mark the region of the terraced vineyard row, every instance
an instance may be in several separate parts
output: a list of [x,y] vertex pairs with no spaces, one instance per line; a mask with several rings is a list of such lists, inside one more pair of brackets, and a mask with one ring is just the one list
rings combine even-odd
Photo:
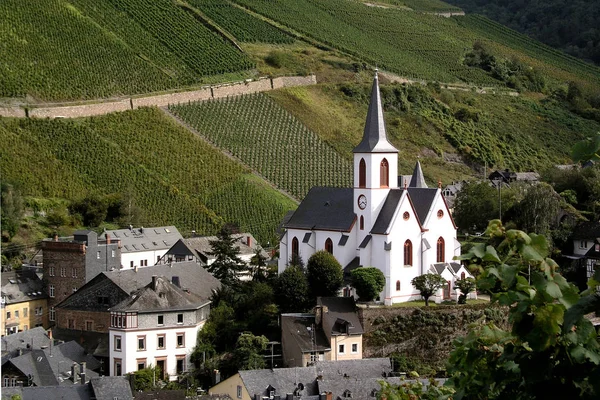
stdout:
[[200,83],[209,75],[235,73],[254,67],[249,58],[199,22],[189,13],[167,0],[107,0],[99,2],[91,0],[32,0],[25,3],[15,0],[2,0],[0,4],[0,97],[30,97],[51,100],[106,98],[117,95],[143,93]]
[[[600,68],[591,64],[536,41],[507,27],[480,15],[469,15],[464,17],[455,17],[456,21],[462,26],[482,35],[489,40],[499,43],[511,49],[519,51],[529,56],[545,62],[537,67],[552,75],[576,74],[590,81],[589,83],[597,86],[600,85]],[[570,79],[575,80],[576,75]]]
[[261,242],[272,241],[275,229],[285,213],[295,207],[294,203],[251,174],[247,169],[206,144],[191,133],[170,121],[158,109],[142,109],[78,121],[60,120],[0,120],[0,170],[4,179],[19,183],[24,195],[78,199],[90,193],[132,193],[137,205],[145,211],[148,224],[174,224],[183,231],[195,230],[200,233],[215,233],[225,221],[238,223],[243,230],[250,230]]
[[383,3],[392,4],[392,5],[409,7],[411,9],[415,11],[428,12],[457,12],[462,10],[460,8],[444,2],[439,0],[378,0],[373,3]]
[[314,0],[235,0],[239,4],[279,22],[316,40],[354,55],[370,63],[401,75],[423,79],[450,82],[460,80],[479,83],[495,83],[492,79],[480,70],[468,68],[461,64],[461,58],[472,45],[475,39],[474,35],[467,30],[460,27],[455,21],[441,17],[389,8],[369,7],[361,3],[341,0],[320,1]]
[[331,186],[351,186],[352,167],[350,163],[287,112],[262,93],[181,105],[175,105],[168,108],[172,113],[183,120],[216,145],[230,152],[276,185],[298,198],[303,198],[311,187],[320,185]]
[[232,5],[228,2],[224,0],[189,0],[189,3],[200,10],[219,25],[234,36],[238,40],[244,42],[256,42],[280,44],[287,43],[292,43],[294,39],[277,28],[262,20]]

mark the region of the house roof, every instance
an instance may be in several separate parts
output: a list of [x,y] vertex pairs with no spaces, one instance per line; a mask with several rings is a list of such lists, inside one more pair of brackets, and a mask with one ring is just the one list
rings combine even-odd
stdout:
[[121,249],[122,254],[155,250],[163,250],[168,249],[178,240],[183,238],[175,226],[164,226],[164,227],[142,228],[132,228],[105,231],[105,235],[109,235],[111,238],[115,238],[121,241],[122,248]]
[[353,208],[353,188],[312,187],[293,215],[284,227],[287,228],[313,230],[328,230],[349,232],[356,218]]
[[[322,327],[325,332],[335,336],[345,334],[358,335],[364,333],[362,325],[358,317],[357,308],[353,297],[317,297],[317,305],[327,307],[327,312],[323,311],[322,318]],[[343,327],[348,324],[348,329],[347,333]]]
[[412,176],[409,186],[410,187],[422,188],[426,188],[428,187],[425,181],[423,173],[420,162],[417,160]]
[[202,298],[195,294],[186,292],[171,282],[166,278],[161,276],[153,277],[151,282],[114,307],[110,307],[110,311],[118,311],[125,312],[129,311],[144,312],[154,312],[167,310],[171,311],[182,310],[191,310],[196,309],[211,302],[206,298]]
[[188,289],[193,293],[203,298],[208,299],[212,294],[214,290],[221,286],[220,282],[201,266],[197,263],[192,261],[188,261],[163,265],[158,265],[136,269],[116,270],[102,273],[121,288],[125,293],[129,294],[147,285],[152,281],[152,276],[156,276],[165,277],[172,281],[173,277],[178,277],[183,289]]
[[91,388],[87,385],[77,384],[79,385],[61,386],[44,386],[40,387],[36,386],[26,387],[21,388],[22,400],[37,400],[41,399],[48,400],[62,400],[66,399],[73,400],[89,400],[94,398]]
[[319,330],[315,322],[315,315],[311,314],[301,314],[295,313],[293,314],[281,314],[282,337],[282,341],[290,341],[296,343],[301,352],[322,351],[326,351],[330,350],[330,344],[320,328]]
[[75,341],[81,345],[86,353],[98,357],[109,357],[109,339],[106,333],[91,331],[86,331],[78,329],[70,329],[54,327],[52,330],[54,338],[67,342],[70,341]]
[[362,141],[353,150],[354,153],[396,153],[399,151],[387,141],[382,105],[379,87],[378,76],[376,71],[374,78],[371,92],[371,96]]
[[71,365],[74,363],[86,362],[86,378],[93,378],[99,375],[92,370],[100,367],[99,361],[90,355],[85,354],[84,350],[75,340],[58,345],[38,350],[33,350],[18,357],[12,358],[9,362],[26,376],[32,374],[35,386],[52,386],[66,384],[74,384],[69,378]]
[[435,199],[438,189],[436,188],[419,188],[409,187],[408,192],[416,213],[419,219],[420,224],[424,223],[426,219],[430,209]]
[[586,254],[586,258],[591,258],[600,259],[600,238],[598,238],[593,244],[592,246]]
[[589,240],[594,240],[600,238],[600,222],[592,221],[589,221],[578,224],[573,231],[572,238],[576,240],[580,240],[584,239]]
[[112,400],[116,399],[121,400],[132,400],[133,398],[131,387],[127,378],[123,376],[103,376],[103,377],[91,379],[90,383],[94,393],[96,400]]
[[48,298],[44,288],[44,284],[33,269],[26,268],[21,271],[15,271],[3,272],[1,275],[2,286],[1,293],[7,304],[13,304]]
[[28,350],[39,349],[43,346],[49,345],[50,340],[44,328],[42,327],[35,327],[35,328],[9,335],[2,336],[1,340],[2,364],[7,359],[17,355],[19,350]]
[[329,361],[317,361],[314,366],[304,367],[239,371],[240,376],[251,397],[257,394],[262,395],[268,395],[267,390],[271,386],[275,391],[275,395],[284,396],[288,393],[293,393],[301,382],[303,388],[299,393],[302,399],[308,399],[321,393],[330,391],[334,400],[342,396],[346,390],[350,390],[353,399],[370,399],[373,389],[381,389],[378,380],[385,380],[384,376],[391,372],[391,365],[388,358],[372,358],[368,359]]
[[[218,240],[217,236],[199,236],[197,237],[187,238],[178,240],[169,250],[166,254],[179,255],[193,255],[200,258],[205,262],[210,257],[209,253],[213,251],[210,242]],[[251,256],[255,254],[255,249],[259,247],[257,242],[251,233],[241,233],[239,234],[233,234],[232,237],[236,239],[235,246],[239,247],[240,256]],[[264,257],[268,257],[268,255],[261,247],[261,253]]]

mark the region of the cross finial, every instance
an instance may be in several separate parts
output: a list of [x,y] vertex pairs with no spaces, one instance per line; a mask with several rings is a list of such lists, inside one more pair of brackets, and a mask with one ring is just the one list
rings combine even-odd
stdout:
[[438,188],[442,189],[440,188],[442,188],[442,183],[440,179],[438,181]]

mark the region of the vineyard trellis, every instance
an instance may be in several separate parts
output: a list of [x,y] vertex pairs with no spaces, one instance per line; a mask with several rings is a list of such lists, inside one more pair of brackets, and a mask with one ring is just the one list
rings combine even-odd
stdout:
[[64,120],[0,120],[0,169],[4,179],[19,182],[26,196],[78,199],[88,194],[131,193],[137,203],[145,212],[148,224],[172,224],[184,231],[194,230],[199,233],[214,234],[226,222],[236,222],[241,229],[250,231],[263,243],[274,240],[276,228],[287,211],[295,207],[294,203],[263,182],[258,181],[244,166],[231,160],[205,143],[190,132],[170,121],[157,108],[139,110],[76,121]]
[[171,112],[176,115],[217,146],[230,152],[276,185],[299,199],[303,198],[312,186],[331,186],[346,187],[351,185],[352,164],[267,96],[263,94],[252,94],[168,107]]

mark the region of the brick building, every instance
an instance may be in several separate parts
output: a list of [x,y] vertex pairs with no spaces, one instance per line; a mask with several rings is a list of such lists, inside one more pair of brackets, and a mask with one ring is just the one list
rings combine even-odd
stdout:
[[120,240],[111,240],[110,234],[104,239],[100,240],[94,231],[75,231],[73,238],[60,238],[56,237],[42,241],[43,259],[43,271],[45,288],[48,295],[49,318],[51,326],[56,319],[55,306],[102,272],[118,269],[121,264]]

